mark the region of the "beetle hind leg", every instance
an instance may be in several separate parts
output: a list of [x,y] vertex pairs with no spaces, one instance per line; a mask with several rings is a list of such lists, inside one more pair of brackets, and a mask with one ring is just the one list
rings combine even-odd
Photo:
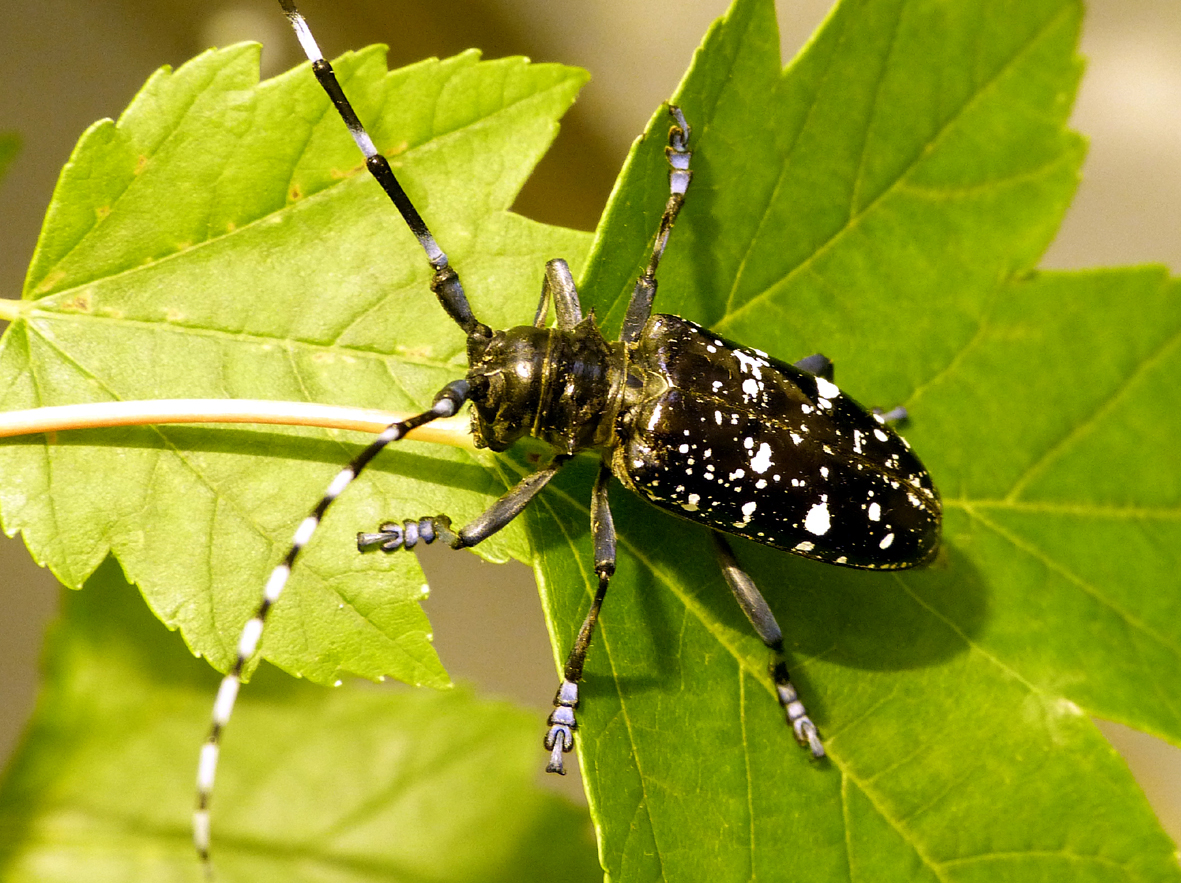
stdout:
[[771,652],[769,671],[775,687],[776,696],[797,741],[809,750],[815,758],[825,757],[825,751],[816,727],[810,718],[790,678],[786,663],[781,630],[769,607],[751,578],[739,566],[728,543],[716,530],[713,534],[716,552],[724,576],[740,606],[752,624],[756,632]]

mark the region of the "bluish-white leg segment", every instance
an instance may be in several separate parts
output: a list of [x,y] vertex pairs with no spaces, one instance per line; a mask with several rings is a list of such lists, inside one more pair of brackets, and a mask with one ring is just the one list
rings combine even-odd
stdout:
[[809,749],[815,758],[825,757],[825,752],[816,727],[811,720],[792,683],[785,662],[782,632],[769,607],[753,581],[739,566],[727,541],[718,532],[713,532],[716,552],[724,576],[740,606],[762,641],[772,652],[769,668],[779,702],[798,742]]
[[218,760],[221,737],[231,715],[246,665],[256,652],[270,611],[285,587],[293,566],[332,503],[378,454],[387,445],[404,437],[410,430],[440,418],[454,416],[466,401],[470,390],[467,380],[459,380],[449,384],[438,394],[429,410],[389,426],[336,475],[311,513],[297,527],[290,547],[282,562],[275,567],[266,583],[261,601],[254,615],[245,625],[240,636],[234,664],[221,682],[213,708],[210,731],[200,753],[197,781],[197,798],[193,821],[194,844],[202,862],[209,863],[210,825],[209,809]]

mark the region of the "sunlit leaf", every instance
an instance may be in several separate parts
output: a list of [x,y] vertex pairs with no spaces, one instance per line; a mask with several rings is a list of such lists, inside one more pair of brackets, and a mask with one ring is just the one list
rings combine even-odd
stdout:
[[[621,558],[586,671],[578,739],[605,866],[615,880],[1179,880],[1176,856],[1123,766],[1086,716],[1103,715],[1181,742],[1176,684],[1181,682],[1181,468],[1172,453],[1178,422],[1179,285],[1159,268],[1040,275],[1034,270],[1074,191],[1084,148],[1064,126],[1082,67],[1075,52],[1081,9],[1075,0],[846,0],[784,72],[770,2],[741,0],[711,33],[675,99],[691,122],[694,180],[660,272],[659,306],[789,361],[819,350],[835,360],[841,387],[862,402],[910,409],[906,434],[944,494],[945,547],[927,570],[886,574],[848,572],[745,543],[736,548],[784,625],[796,684],[825,737],[830,760],[814,765],[792,739],[771,693],[762,649],[716,571],[704,527],[677,521],[614,489]],[[303,70],[255,92],[252,57],[239,48],[158,77],[125,117],[144,126],[133,138],[107,124],[87,135],[120,159],[102,175],[82,147],[66,173],[29,278],[29,306],[4,340],[5,408],[91,399],[189,395],[296,397],[412,410],[463,369],[462,338],[429,297],[423,260]],[[355,444],[324,434],[207,429],[75,433],[0,450],[5,528],[24,530],[35,555],[75,586],[112,550],[164,620],[221,665],[290,531]],[[544,259],[562,254],[582,267],[586,238],[502,214],[581,78],[559,69],[498,62],[478,88],[471,56],[416,67],[380,85],[370,51],[340,64],[350,90],[462,275],[480,318],[499,328],[531,319]],[[528,461],[401,446],[341,500],[263,643],[272,660],[322,681],[343,670],[437,684],[445,679],[422,635],[417,571],[407,557],[357,556],[349,535],[384,518],[448,512],[462,521],[529,468]],[[534,558],[558,655],[566,654],[594,586],[587,511],[593,463],[570,465],[514,527],[490,543],[489,555]],[[632,156],[586,262],[582,301],[615,331],[667,195],[667,113],[659,109]]]

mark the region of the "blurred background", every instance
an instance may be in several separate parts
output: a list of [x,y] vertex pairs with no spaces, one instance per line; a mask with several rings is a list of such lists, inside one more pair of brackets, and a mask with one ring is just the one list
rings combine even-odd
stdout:
[[[561,135],[515,207],[537,220],[592,230],[632,139],[640,133],[652,110],[672,92],[706,28],[727,7],[727,0],[601,0],[589,4],[548,0],[302,0],[301,5],[328,57],[372,43],[387,43],[391,68],[432,55],[446,56],[475,45],[489,58],[515,54],[586,67],[594,77],[565,121]],[[95,119],[118,116],[151,72],[165,64],[176,66],[208,47],[252,39],[264,43],[263,76],[271,76],[302,60],[290,30],[272,0],[36,0],[1,0],[0,28],[6,42],[1,60],[0,131],[20,133],[24,147],[0,187],[0,296],[17,297],[57,175],[79,135]],[[1072,124],[1091,139],[1079,194],[1042,266],[1055,269],[1162,262],[1181,270],[1181,4],[1174,0],[1090,0],[1081,48],[1089,63]],[[522,565],[488,566],[471,555],[429,549],[423,559],[434,591],[427,604],[440,654],[453,675],[538,708],[540,727],[555,685],[553,663],[531,574]],[[32,564],[20,541],[2,539],[0,554],[0,761],[10,752],[35,699],[37,658],[43,629],[55,610],[56,582]],[[1100,722],[1103,731],[1125,756],[1173,839],[1181,843],[1181,752],[1126,727]],[[791,59],[828,12],[830,0],[778,0],[783,58]]]

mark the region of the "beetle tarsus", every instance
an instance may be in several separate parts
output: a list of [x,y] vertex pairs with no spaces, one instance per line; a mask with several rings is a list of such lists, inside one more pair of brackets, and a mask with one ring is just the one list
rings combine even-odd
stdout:
[[781,681],[777,680],[776,687],[777,696],[786,716],[787,722],[791,727],[796,740],[803,746],[810,750],[814,758],[818,759],[826,756],[817,728],[808,715],[804,706],[791,682],[786,680]]
[[554,699],[554,710],[546,720],[550,727],[544,738],[545,748],[551,752],[550,759],[545,771],[565,775],[563,755],[572,750],[574,743],[573,733],[577,726],[575,713],[579,700],[577,683],[565,678],[560,686]]
[[401,549],[412,550],[420,541],[428,545],[439,539],[449,544],[456,534],[450,529],[450,520],[445,514],[413,520],[409,519],[400,523],[389,521],[380,525],[376,533],[359,532],[357,536],[357,547],[361,551],[377,548],[384,552],[391,553]]

